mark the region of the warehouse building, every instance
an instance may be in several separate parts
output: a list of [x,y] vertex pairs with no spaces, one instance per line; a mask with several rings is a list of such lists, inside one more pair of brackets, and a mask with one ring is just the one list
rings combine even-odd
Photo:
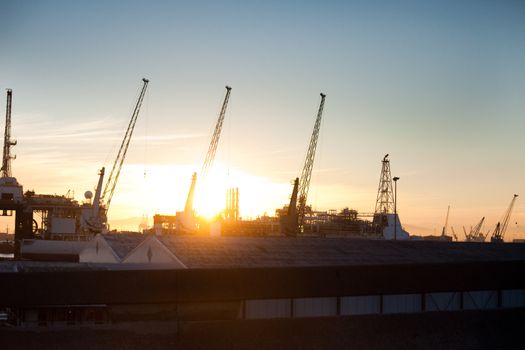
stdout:
[[291,238],[155,236],[118,237],[98,236],[98,256],[96,240],[79,256],[82,262],[89,257],[103,257],[96,261],[77,263],[0,262],[0,278],[3,282],[0,291],[0,307],[14,325],[25,327],[70,327],[101,324],[111,326],[138,321],[191,322],[260,320],[341,319],[360,317],[377,317],[385,322],[390,315],[427,318],[440,313],[458,321],[473,311],[490,318],[493,312],[507,313],[525,309],[525,244],[509,244],[457,243],[422,241],[379,241],[330,238]]

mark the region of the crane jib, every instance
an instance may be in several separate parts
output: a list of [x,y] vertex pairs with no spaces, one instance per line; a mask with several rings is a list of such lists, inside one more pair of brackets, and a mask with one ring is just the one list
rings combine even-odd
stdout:
[[106,204],[106,211],[108,210],[115,190],[123,163],[125,159],[126,155],[135,126],[140,110],[149,81],[148,79],[142,78],[143,86],[139,96],[125,134],[119,149],[118,153],[107,181],[103,193],[102,198]]

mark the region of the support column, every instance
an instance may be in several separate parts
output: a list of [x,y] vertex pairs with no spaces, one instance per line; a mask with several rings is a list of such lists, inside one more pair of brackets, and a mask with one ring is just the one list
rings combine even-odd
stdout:
[[24,239],[33,239],[34,235],[32,231],[33,217],[33,213],[31,208],[22,208],[16,209],[15,218],[15,252],[14,256],[15,260],[20,260],[20,255],[21,241]]

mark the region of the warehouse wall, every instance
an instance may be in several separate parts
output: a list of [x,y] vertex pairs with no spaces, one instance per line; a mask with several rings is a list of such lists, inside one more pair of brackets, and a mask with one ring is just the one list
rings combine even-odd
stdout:
[[525,308],[525,289],[517,289],[513,290],[501,290],[427,293],[419,294],[404,294],[353,296],[309,298],[271,299],[245,300],[244,318],[248,319],[326,317],[353,315],[382,314],[392,314],[470,310],[480,310],[500,308]]

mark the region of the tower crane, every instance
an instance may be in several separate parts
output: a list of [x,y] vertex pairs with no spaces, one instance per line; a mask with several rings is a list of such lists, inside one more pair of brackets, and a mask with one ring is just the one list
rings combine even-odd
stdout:
[[121,144],[116,158],[107,181],[101,198],[104,202],[106,207],[105,210],[108,211],[118,180],[123,163],[125,159],[128,148],[134,129],[149,81],[149,80],[143,77],[143,85],[134,109],[125,134]]
[[[201,181],[204,180],[208,172],[211,168],[214,160],[218,145],[226,112],[232,87],[226,85],[226,93],[218,119],[214,131],[201,171]],[[184,221],[186,221],[186,226],[192,226],[188,221],[193,218],[194,214],[193,204],[194,200],[194,195],[197,183],[197,174],[196,172],[192,174],[192,179],[186,202],[184,212]],[[183,227],[185,224],[183,221]]]
[[4,139],[3,155],[3,159],[1,171],[2,173],[2,177],[11,177],[11,160],[16,158],[16,156],[12,156],[10,152],[10,147],[17,144],[17,140],[11,140],[11,120],[12,98],[12,89],[7,89],[6,119]]
[[301,176],[294,181],[294,187],[287,215],[282,217],[281,221],[283,233],[287,235],[294,235],[303,230],[304,220],[307,200],[315,155],[322,117],[326,96],[324,93],[320,93],[321,99],[313,131],[311,137],[310,142]]
[[506,232],[513,207],[518,196],[517,194],[514,194],[510,204],[501,221],[497,223],[496,227],[492,234],[491,238],[491,242],[494,243],[502,243],[504,240],[504,236]]

